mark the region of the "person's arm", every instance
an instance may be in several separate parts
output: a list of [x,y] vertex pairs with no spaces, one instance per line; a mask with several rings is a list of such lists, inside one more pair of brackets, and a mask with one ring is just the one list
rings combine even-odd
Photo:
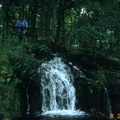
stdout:
[[15,25],[15,27],[19,27],[19,22],[17,21]]
[[25,21],[25,27],[28,28],[28,23],[29,22]]

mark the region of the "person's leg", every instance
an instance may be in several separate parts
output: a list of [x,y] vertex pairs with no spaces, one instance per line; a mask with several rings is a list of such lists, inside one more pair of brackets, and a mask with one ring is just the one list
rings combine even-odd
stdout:
[[22,33],[18,33],[18,36],[19,42],[22,42]]
[[23,36],[24,43],[27,44],[27,35],[25,33]]

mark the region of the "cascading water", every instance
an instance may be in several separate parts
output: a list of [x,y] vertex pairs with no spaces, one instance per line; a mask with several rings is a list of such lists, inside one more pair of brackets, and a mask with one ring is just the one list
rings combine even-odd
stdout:
[[42,109],[44,116],[45,114],[49,114],[70,115],[77,115],[84,114],[84,112],[82,111],[76,110],[75,106],[76,98],[75,93],[75,89],[73,85],[74,79],[70,69],[67,65],[62,62],[62,58],[58,57],[55,57],[54,59],[48,62],[42,64],[38,71],[40,74],[41,72],[41,85],[42,103]]
[[30,107],[29,98],[28,91],[30,83],[30,81],[29,81],[26,91],[27,103],[27,109],[26,114],[30,114]]
[[107,88],[104,87],[104,110],[105,114],[109,116],[112,112],[111,104],[110,101],[108,92]]

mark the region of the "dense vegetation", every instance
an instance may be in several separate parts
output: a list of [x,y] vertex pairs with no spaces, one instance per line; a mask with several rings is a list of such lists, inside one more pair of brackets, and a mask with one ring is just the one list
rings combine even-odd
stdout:
[[[23,81],[34,80],[37,78],[36,71],[41,63],[45,61],[50,59],[52,51],[56,52],[61,50],[68,49],[72,51],[72,54],[78,54],[80,51],[80,54],[85,56],[81,58],[84,65],[85,61],[91,60],[94,65],[96,65],[95,61],[93,63],[92,59],[88,59],[88,57],[95,56],[99,54],[106,57],[119,61],[120,57],[120,23],[120,0],[68,0],[20,0],[1,0],[0,3],[0,51],[0,113],[0,118],[8,118],[21,115],[22,111],[21,99],[20,89],[26,86],[26,84],[23,84]],[[27,36],[27,43],[23,45],[20,44],[16,35],[16,29],[13,27],[18,18],[19,15],[23,15],[28,22],[29,26]],[[101,85],[105,86],[105,69],[107,68],[101,67],[97,62],[97,73],[93,69],[91,72],[92,79],[98,79]],[[113,73],[117,76],[119,76],[118,72]],[[79,52],[76,50],[79,49]],[[86,58],[85,55],[88,55]]]
[[1,32],[2,38],[4,38],[9,34],[12,38],[15,33],[15,29],[13,29],[13,27],[18,18],[19,15],[23,15],[28,22],[29,24],[28,36],[34,41],[41,40],[45,40],[48,42],[55,42],[55,43],[60,45],[61,46],[78,46],[82,48],[90,48],[94,51],[93,52],[97,50],[105,52],[110,55],[118,51],[120,43],[119,39],[120,37],[119,33],[120,29],[119,23],[120,13],[120,1],[118,0],[110,0],[112,1],[106,0],[107,1],[99,0],[68,0],[70,1],[64,0],[51,0],[53,1],[46,0],[42,1],[36,0],[37,1],[29,0],[15,0],[17,1],[11,0],[9,1],[5,0],[1,0],[0,4],[1,4],[0,10],[1,12],[1,18],[0,22],[1,28]]

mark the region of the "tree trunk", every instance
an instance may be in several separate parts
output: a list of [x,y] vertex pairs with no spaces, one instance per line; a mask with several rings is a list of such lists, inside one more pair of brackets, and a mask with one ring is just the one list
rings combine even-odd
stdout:
[[38,32],[39,36],[39,39],[43,39],[45,36],[45,26],[46,20],[45,22],[46,9],[46,0],[41,0],[41,8],[40,19],[39,30],[39,34]]
[[46,3],[47,8],[46,19],[46,31],[45,36],[49,38],[51,38],[51,25],[52,11],[52,5],[51,1]]
[[56,33],[57,30],[56,28],[57,26],[57,15],[58,5],[60,0],[54,0],[53,6],[52,17],[52,37],[55,41],[57,31]]
[[62,28],[62,43],[61,41],[62,44],[60,45],[65,46],[66,45],[65,34],[66,36],[65,31],[65,3],[64,5],[65,1],[66,0],[63,0],[63,6],[62,15],[62,19],[61,17],[62,21],[61,20],[62,24],[61,22]]
[[32,9],[31,12],[31,23],[30,34],[31,38],[35,39],[36,35],[36,18],[37,8],[38,10],[37,5],[38,4],[37,0],[35,2],[34,0],[31,4]]
[[4,35],[3,36],[8,34],[8,30],[9,22],[8,23],[9,17],[9,2],[6,2],[8,3],[3,6],[4,8],[4,18],[3,22],[4,30]]
[[57,29],[56,33],[57,31],[56,36],[55,40],[57,44],[58,43],[59,45],[60,39],[61,27],[61,23],[62,13],[61,15],[62,11],[62,1],[64,0],[60,0],[59,8],[58,13],[58,18]]

